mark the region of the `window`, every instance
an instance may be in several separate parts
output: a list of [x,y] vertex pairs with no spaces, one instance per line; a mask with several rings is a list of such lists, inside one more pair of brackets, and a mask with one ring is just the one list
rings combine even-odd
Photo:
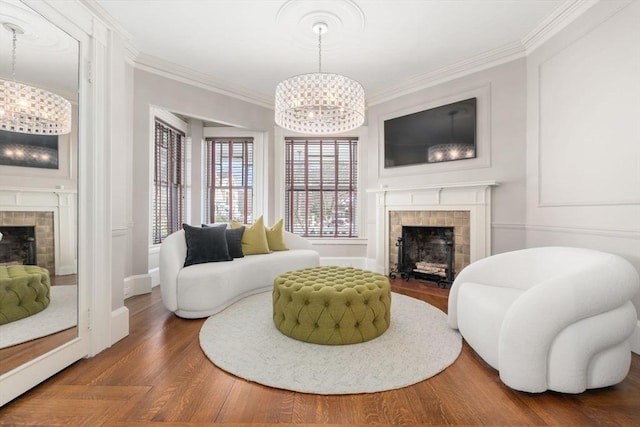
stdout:
[[171,127],[157,118],[155,122],[154,166],[153,210],[152,219],[152,234],[153,244],[160,244],[166,236],[182,228],[184,213],[184,208],[185,152],[184,142],[185,134]]
[[254,149],[253,138],[206,138],[206,182],[207,188],[204,205],[205,217],[209,222],[227,222],[234,220],[244,223],[253,223],[254,175]]
[[358,237],[357,220],[357,149],[358,138],[347,137],[326,139],[310,138],[294,138],[286,137],[285,143],[285,226],[287,230],[305,237]]

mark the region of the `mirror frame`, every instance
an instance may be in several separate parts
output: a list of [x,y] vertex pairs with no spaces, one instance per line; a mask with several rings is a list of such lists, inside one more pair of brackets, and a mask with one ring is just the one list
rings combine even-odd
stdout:
[[24,4],[64,31],[79,42],[78,153],[78,230],[78,334],[76,338],[0,376],[0,407],[83,357],[94,355],[111,345],[111,239],[109,181],[110,177],[109,110],[109,84],[106,78],[109,65],[109,29],[80,2],[53,2],[38,0],[21,0]]

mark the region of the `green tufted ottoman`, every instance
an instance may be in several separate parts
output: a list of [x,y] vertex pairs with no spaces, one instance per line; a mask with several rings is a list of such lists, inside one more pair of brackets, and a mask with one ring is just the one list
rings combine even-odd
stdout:
[[369,271],[348,267],[320,266],[287,272],[275,278],[273,292],[273,319],[277,329],[287,336],[303,341],[321,344],[350,344],[364,342],[377,337],[386,331],[390,324],[391,295],[389,282],[386,276]]
[[13,266],[0,266],[0,325],[4,324],[30,316],[43,310],[50,304],[50,279],[48,270],[41,267],[29,265],[15,265]]

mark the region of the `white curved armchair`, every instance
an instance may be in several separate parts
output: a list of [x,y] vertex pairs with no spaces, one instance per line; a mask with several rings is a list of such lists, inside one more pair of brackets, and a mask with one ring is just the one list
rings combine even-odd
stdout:
[[468,343],[487,363],[499,371],[501,380],[512,389],[530,392],[541,392],[548,390],[570,393],[579,393],[591,388],[605,387],[621,382],[628,374],[631,357],[629,340],[637,324],[636,310],[630,301],[640,288],[638,272],[628,261],[616,255],[588,249],[563,247],[540,247],[499,254],[474,262],[459,273],[451,288],[449,297],[448,320],[450,327],[457,328]]

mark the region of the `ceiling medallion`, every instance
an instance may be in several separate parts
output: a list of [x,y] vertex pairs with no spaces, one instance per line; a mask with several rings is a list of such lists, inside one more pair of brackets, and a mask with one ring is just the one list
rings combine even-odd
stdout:
[[42,135],[55,135],[66,134],[71,131],[71,103],[57,94],[32,86],[17,82],[15,78],[17,39],[17,35],[25,33],[19,26],[4,22],[3,27],[12,33],[13,44],[12,57],[12,80],[0,79],[0,129],[11,132]]

